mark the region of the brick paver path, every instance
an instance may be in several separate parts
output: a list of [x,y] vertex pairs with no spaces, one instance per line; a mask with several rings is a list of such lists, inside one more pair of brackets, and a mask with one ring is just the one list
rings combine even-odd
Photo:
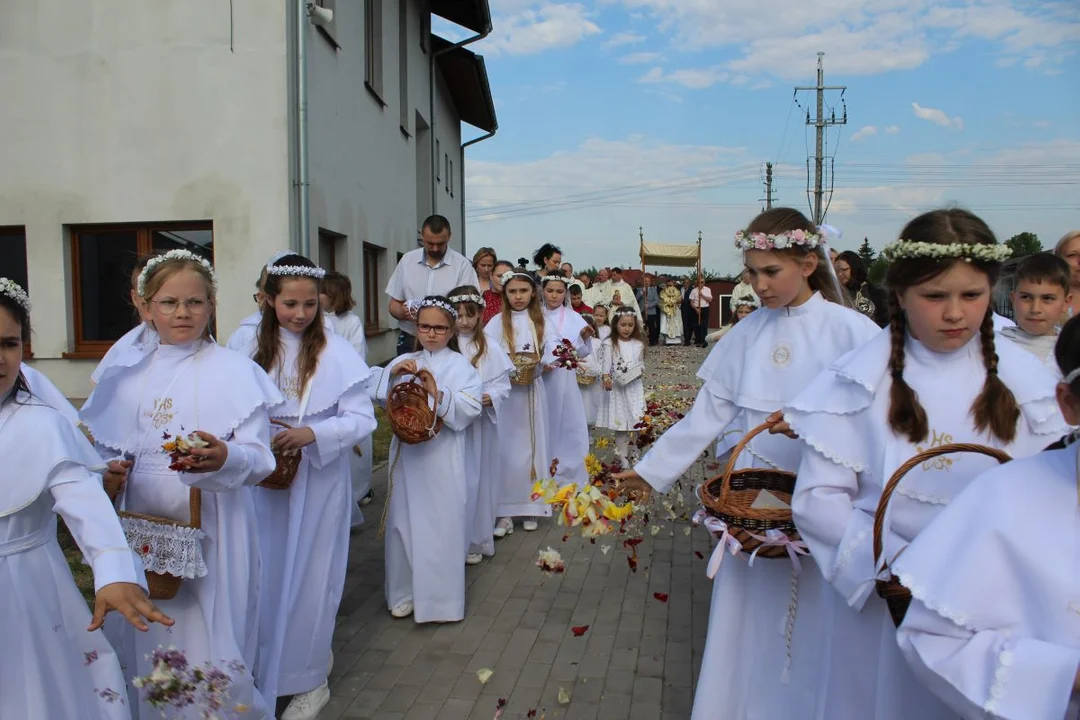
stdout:
[[[394,620],[388,612],[383,595],[383,547],[376,534],[386,488],[385,467],[374,478],[376,501],[366,508],[367,523],[353,537],[349,571],[334,644],[336,662],[330,679],[332,699],[319,718],[373,718],[379,720],[493,720],[501,698],[506,701],[501,720],[525,719],[533,709],[537,718],[576,720],[688,720],[706,632],[711,588],[704,571],[710,549],[708,534],[700,528],[686,534],[687,521],[660,522],[661,531],[638,546],[638,572],[630,572],[626,551],[611,537],[590,544],[575,533],[563,543],[564,528],[544,519],[538,531],[526,534],[518,525],[513,535],[497,542],[495,557],[467,569],[466,619],[461,623],[419,626],[410,619]],[[691,383],[705,352],[692,347],[650,351],[647,383]],[[565,574],[548,576],[533,565],[540,549],[550,546],[560,551],[567,565]],[[691,477],[683,488],[689,513],[694,510]],[[494,671],[487,683],[481,684],[476,671],[486,668]],[[588,625],[588,632],[577,638],[570,628]],[[569,703],[560,703],[560,689],[569,695]],[[654,592],[668,595],[666,603],[655,598]]]

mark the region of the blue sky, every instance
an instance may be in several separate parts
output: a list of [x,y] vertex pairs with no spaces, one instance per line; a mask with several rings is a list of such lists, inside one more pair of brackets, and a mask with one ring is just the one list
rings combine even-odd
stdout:
[[[595,0],[582,2],[491,0],[495,32],[470,48],[485,56],[501,127],[494,138],[469,148],[466,164],[468,247],[491,245],[510,260],[528,254],[546,240],[556,243],[576,266],[636,264],[639,225],[648,241],[690,243],[703,231],[706,267],[723,272],[736,271],[739,261],[730,237],[762,208],[764,162],[775,162],[777,202],[806,210],[806,160],[813,151],[813,130],[805,126],[806,110],[814,111],[814,93],[800,93],[793,103],[793,85],[814,85],[817,50],[825,51],[826,85],[847,85],[848,125],[829,131],[827,153],[835,158],[835,189],[827,220],[845,233],[840,247],[856,247],[866,235],[877,248],[895,238],[905,221],[927,208],[958,203],[983,215],[1002,239],[1026,229],[1037,233],[1046,247],[1080,222],[1080,6],[1073,0],[945,0]],[[435,30],[452,36],[455,29],[436,24]],[[826,97],[840,111],[838,92]]]

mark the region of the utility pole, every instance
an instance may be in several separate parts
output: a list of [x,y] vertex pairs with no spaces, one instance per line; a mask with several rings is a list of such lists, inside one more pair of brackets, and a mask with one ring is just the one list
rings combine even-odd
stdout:
[[773,181],[773,162],[766,162],[765,183],[765,198],[761,198],[765,205],[763,210],[767,210],[772,209],[774,200]]
[[824,114],[824,98],[826,90],[841,90],[841,100],[847,86],[824,86],[823,60],[824,52],[817,52],[817,84],[813,87],[795,87],[796,91],[812,90],[816,91],[816,118],[812,120],[807,110],[806,125],[813,125],[816,131],[815,156],[814,155],[815,173],[813,212],[814,216],[813,220],[816,225],[822,224],[824,220],[823,196],[824,164],[824,134],[827,127],[835,125],[845,125],[847,121],[846,102],[844,105],[842,118],[837,119],[834,110],[828,119]]

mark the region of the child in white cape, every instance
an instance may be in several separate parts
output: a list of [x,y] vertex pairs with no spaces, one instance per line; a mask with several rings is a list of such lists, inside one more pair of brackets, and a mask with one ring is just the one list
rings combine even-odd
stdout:
[[582,373],[586,376],[592,378],[591,384],[581,386],[582,398],[586,413],[586,420],[589,427],[595,426],[597,419],[606,400],[606,395],[600,378],[603,373],[604,356],[602,351],[603,341],[598,337],[596,321],[593,315],[586,313],[581,315],[584,322],[591,328],[593,335],[589,340],[590,353],[582,359]]

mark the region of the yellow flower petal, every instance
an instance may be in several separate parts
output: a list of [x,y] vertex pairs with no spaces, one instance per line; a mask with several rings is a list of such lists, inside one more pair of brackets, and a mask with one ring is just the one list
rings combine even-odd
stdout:
[[483,668],[478,670],[476,674],[481,684],[486,684],[493,674],[493,670],[487,668]]

